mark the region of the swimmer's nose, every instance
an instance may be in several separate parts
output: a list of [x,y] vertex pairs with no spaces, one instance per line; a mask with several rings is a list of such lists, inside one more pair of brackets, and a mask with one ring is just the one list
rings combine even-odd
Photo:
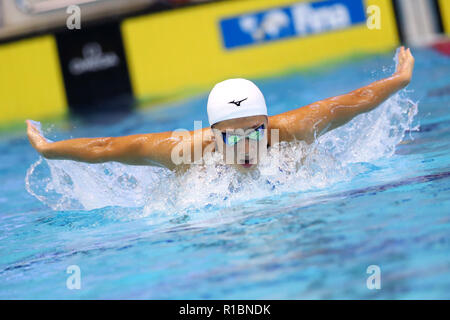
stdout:
[[252,157],[251,155],[247,154],[245,154],[245,157],[243,159],[244,163],[247,164],[251,163],[253,164],[257,162],[256,157]]
[[249,152],[250,154],[250,145],[248,137],[246,137],[245,140],[245,151],[246,157],[247,159]]

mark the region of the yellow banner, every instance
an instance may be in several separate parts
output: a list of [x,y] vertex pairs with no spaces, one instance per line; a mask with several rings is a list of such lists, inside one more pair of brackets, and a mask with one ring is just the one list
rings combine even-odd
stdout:
[[0,60],[1,64],[0,71],[0,102],[1,106],[0,121],[0,125],[8,125],[29,119],[42,119],[60,116],[66,112],[67,106],[62,76],[60,69],[58,55],[55,40],[52,36],[44,36],[37,38],[22,40],[17,42],[4,44],[0,46]]
[[[261,28],[257,29],[249,18],[243,28],[255,28],[256,32],[252,36],[257,39],[259,31],[264,27],[263,32],[276,34],[277,23],[283,27],[283,15],[288,16],[300,10],[309,10],[317,16],[324,5],[329,5],[328,10],[343,10],[339,3],[357,3],[358,0],[327,1],[271,0],[240,0],[238,1],[224,1],[151,15],[131,18],[123,22],[122,30],[134,92],[138,98],[161,98],[183,93],[208,89],[215,83],[227,78],[240,77],[254,78],[292,70],[296,68],[306,68],[331,60],[358,54],[385,52],[397,46],[399,42],[391,0],[363,0],[361,8],[369,19],[370,29],[365,21],[345,28],[297,36],[289,36],[289,32],[294,33],[298,31],[286,29],[288,36],[276,40],[244,45],[239,44],[242,39],[231,39],[228,49],[224,33],[225,21],[229,24],[230,37],[233,37],[233,30],[245,16],[254,16],[254,20],[270,14],[271,24],[264,25],[264,21],[260,23]],[[310,9],[298,7],[299,4],[307,4],[311,3],[318,7]],[[310,23],[322,22],[319,17]],[[336,20],[333,24],[338,25],[343,21]],[[297,21],[297,29],[302,28]],[[238,44],[233,48],[233,41]],[[345,11],[341,17],[346,18]],[[328,25],[323,22],[325,30]]]
[[450,0],[439,0],[439,5],[444,28],[446,34],[450,35]]

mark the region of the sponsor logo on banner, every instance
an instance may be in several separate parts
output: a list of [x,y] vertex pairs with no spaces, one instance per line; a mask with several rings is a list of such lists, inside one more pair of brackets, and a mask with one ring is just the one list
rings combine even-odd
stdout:
[[79,75],[88,72],[93,72],[107,69],[112,68],[118,66],[120,61],[118,55],[112,52],[103,53],[102,48],[100,44],[96,42],[91,42],[83,46],[82,52],[83,58],[77,57],[72,59],[69,63],[69,68],[70,72],[74,75]]
[[328,1],[314,2],[310,3],[306,2],[301,2],[285,7],[274,8],[263,11],[222,19],[220,23],[221,30],[225,47],[229,49],[296,37],[300,37],[348,28],[354,25],[365,23],[366,18],[364,9],[363,0],[330,0]]
[[133,97],[119,23],[112,22],[73,31],[62,31],[56,34],[57,45],[67,98],[71,113],[83,116],[88,116],[92,114],[99,114],[103,115],[115,112],[121,113],[130,111],[133,106]]

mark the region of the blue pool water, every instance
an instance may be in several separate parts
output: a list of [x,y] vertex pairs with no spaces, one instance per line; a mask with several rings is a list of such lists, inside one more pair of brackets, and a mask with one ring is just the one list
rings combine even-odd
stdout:
[[[203,170],[194,168],[181,177],[161,169],[113,164],[88,165],[67,161],[43,161],[30,146],[25,135],[9,134],[0,138],[0,299],[83,299],[88,298],[123,299],[317,299],[383,299],[450,298],[450,59],[431,50],[415,50],[416,66],[414,78],[408,89],[393,97],[374,112],[357,117],[349,124],[322,137],[311,147],[300,143],[282,146],[281,150],[271,154],[258,173],[251,177],[240,177],[231,169],[216,165]],[[391,54],[387,54],[345,63],[338,66],[255,81],[266,95],[270,115],[331,96],[347,92],[391,73],[395,67]],[[46,136],[54,140],[86,136],[115,136],[183,128],[192,129],[194,120],[202,120],[206,125],[206,95],[167,107],[141,111],[116,124],[97,126],[57,124],[42,126]],[[381,290],[369,290],[366,285],[367,267],[377,264],[381,271]],[[68,290],[66,268],[75,264],[81,269],[81,290]]]

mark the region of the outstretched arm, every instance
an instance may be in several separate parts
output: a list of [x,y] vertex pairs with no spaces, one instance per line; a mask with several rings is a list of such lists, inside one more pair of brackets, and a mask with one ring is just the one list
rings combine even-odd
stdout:
[[[139,165],[162,166],[173,170],[178,165],[172,161],[172,150],[176,147],[183,149],[179,144],[186,144],[187,148],[191,148],[193,145],[194,132],[189,132],[184,136],[175,135],[171,132],[167,132],[146,134],[141,134],[119,137],[87,138],[82,138],[72,139],[55,142],[48,142],[31,122],[27,120],[27,132],[29,140],[33,147],[44,157],[48,159],[71,160],[90,163],[99,163],[113,161],[131,165]],[[209,133],[203,131],[198,133],[205,136]]]
[[316,137],[345,124],[358,115],[372,110],[378,106],[396,92],[408,85],[411,79],[414,66],[414,59],[409,49],[401,47],[399,53],[399,61],[396,72],[390,77],[372,83],[366,86],[346,94],[330,98],[290,111],[271,117],[270,122],[272,127],[280,129],[280,141],[290,141],[296,139],[312,143]]

